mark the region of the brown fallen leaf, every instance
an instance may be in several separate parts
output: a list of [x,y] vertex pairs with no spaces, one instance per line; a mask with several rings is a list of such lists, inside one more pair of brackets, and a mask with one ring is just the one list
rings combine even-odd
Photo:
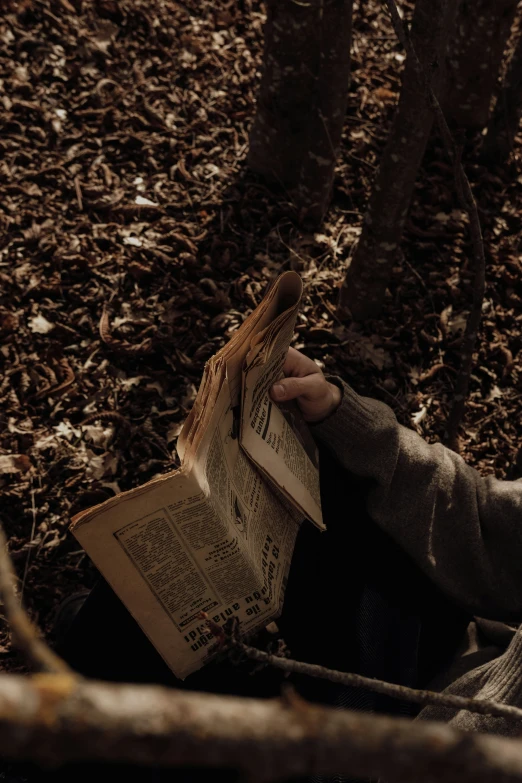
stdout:
[[25,473],[32,467],[32,463],[27,455],[19,454],[14,454],[12,455],[0,455],[0,474],[8,474]]
[[373,92],[373,96],[378,100],[383,101],[396,101],[398,96],[397,93],[383,87],[379,87]]

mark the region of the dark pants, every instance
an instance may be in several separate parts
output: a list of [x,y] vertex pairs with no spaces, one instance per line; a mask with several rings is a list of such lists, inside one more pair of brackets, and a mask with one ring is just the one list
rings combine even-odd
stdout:
[[[309,523],[304,523],[299,533],[289,578],[283,613],[278,624],[294,658],[419,688],[434,675],[453,653],[469,618],[450,604],[405,555],[368,517],[365,507],[368,484],[344,472],[329,453],[323,449],[321,456],[321,485],[323,510],[328,532],[320,533]],[[174,677],[133,619],[108,586],[102,581],[91,594],[75,620],[61,652],[75,669],[91,677],[117,681],[161,683],[187,689],[265,697],[274,696],[281,690],[281,673],[266,669],[252,676],[249,664],[237,666],[226,660],[213,662],[181,683]],[[292,684],[305,698],[338,707],[407,715],[415,714],[410,705],[368,692],[307,678],[292,678]],[[182,780],[193,780],[200,777],[195,770]]]

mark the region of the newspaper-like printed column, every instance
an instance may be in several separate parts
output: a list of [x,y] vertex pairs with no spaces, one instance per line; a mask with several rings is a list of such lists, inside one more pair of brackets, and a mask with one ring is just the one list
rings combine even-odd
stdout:
[[324,529],[321,511],[318,452],[310,432],[295,403],[277,405],[270,399],[269,391],[274,382],[282,377],[284,365],[293,330],[293,321],[289,321],[278,333],[272,346],[264,347],[261,343],[247,358],[247,366],[243,375],[243,387],[241,431],[241,445],[255,463],[276,487],[320,529]]
[[[227,527],[225,550],[217,560],[207,566],[206,573],[225,603],[230,596],[244,596],[235,612],[241,623],[242,630],[247,632],[266,624],[280,613],[295,541],[302,516],[287,508],[273,492],[270,485],[239,446],[239,410],[231,405],[228,384],[224,384],[220,396],[207,441],[202,448],[195,471],[217,516]],[[220,622],[219,612],[214,620]]]
[[183,678],[202,665],[215,640],[202,620],[202,612],[213,613],[223,602],[207,575],[198,555],[198,548],[212,536],[223,537],[224,528],[194,476],[179,472],[163,480],[150,483],[139,490],[104,504],[74,525],[73,530],[75,536],[177,677]]

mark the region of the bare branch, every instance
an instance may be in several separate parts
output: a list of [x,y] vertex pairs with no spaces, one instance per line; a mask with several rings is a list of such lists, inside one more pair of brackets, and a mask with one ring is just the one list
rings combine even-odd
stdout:
[[431,86],[430,80],[418,57],[407,29],[399,14],[395,0],[385,0],[395,32],[415,66],[424,83],[426,93],[429,98],[435,113],[446,150],[454,166],[454,170],[457,194],[462,207],[469,217],[470,229],[475,265],[472,306],[467,321],[461,349],[462,359],[453,394],[453,401],[446,426],[445,441],[450,448],[458,452],[458,429],[464,413],[473,361],[473,356],[480,324],[485,288],[485,259],[484,246],[477,206],[468,179],[461,162],[460,155],[438,100]]
[[252,779],[262,781],[284,780],[312,774],[377,778],[384,777],[390,783],[450,783],[522,783],[522,743],[518,740],[460,732],[444,724],[387,717],[313,706],[301,701],[259,700],[194,693],[157,687],[109,684],[74,679],[66,675],[37,675],[31,678],[0,674],[0,755],[5,758],[30,760],[44,765],[86,760],[108,761],[159,766],[219,767],[239,770]]
[[411,688],[363,676],[358,674],[343,672],[316,665],[277,656],[268,653],[237,641],[232,644],[250,659],[273,666],[285,672],[309,676],[351,687],[361,688],[397,699],[423,705],[435,705],[513,720],[522,721],[522,709],[498,702],[480,699],[474,699],[431,691]]
[[3,603],[7,619],[11,628],[15,644],[23,652],[30,663],[37,669],[48,672],[61,673],[70,671],[66,663],[55,654],[45,643],[31,622],[15,592],[15,583],[16,577],[7,548],[7,541],[3,530],[0,525],[0,597]]

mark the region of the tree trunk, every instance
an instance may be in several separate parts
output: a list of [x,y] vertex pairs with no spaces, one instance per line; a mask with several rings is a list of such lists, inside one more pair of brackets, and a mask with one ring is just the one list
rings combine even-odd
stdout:
[[489,124],[483,152],[484,157],[496,163],[502,163],[508,159],[513,147],[514,138],[517,132],[522,114],[522,34],[520,34],[516,47],[509,63],[504,83],[497,97],[496,106]]
[[[421,163],[434,119],[434,115],[422,81],[409,57],[406,61],[398,107],[376,177],[364,220],[362,232],[340,293],[339,311],[341,315],[350,314],[356,320],[374,317],[380,311],[402,233],[419,167]],[[435,93],[439,95],[444,76],[444,54],[459,0],[417,0],[414,13],[411,32],[412,42],[421,63],[428,73],[433,72],[433,86]]]
[[442,97],[442,107],[448,121],[461,128],[473,130],[482,129],[487,123],[491,104],[505,47],[517,8],[517,0],[462,0],[457,15],[454,35],[449,40],[446,70],[446,88]]
[[296,207],[301,221],[316,225],[321,222],[330,201],[336,156],[340,143],[349,86],[352,0],[313,0],[303,3],[292,0],[269,0],[265,36],[264,64],[256,115],[250,137],[249,166],[268,180],[283,187]]

